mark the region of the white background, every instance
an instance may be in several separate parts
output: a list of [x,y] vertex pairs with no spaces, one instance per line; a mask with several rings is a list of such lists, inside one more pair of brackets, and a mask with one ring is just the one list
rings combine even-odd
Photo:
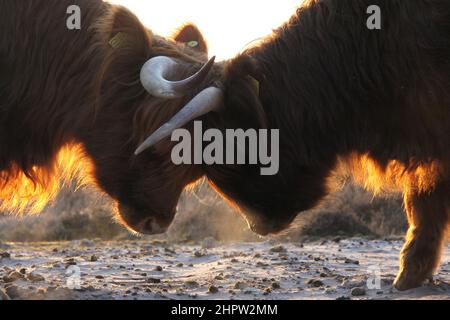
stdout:
[[185,22],[190,21],[195,23],[200,28],[208,42],[210,50],[210,55],[216,55],[219,60],[233,57],[237,53],[250,42],[269,34],[295,13],[295,9],[300,5],[303,0],[172,0],[110,0],[110,2],[124,5],[136,14],[146,26],[156,33],[165,36],[169,35],[177,28]]

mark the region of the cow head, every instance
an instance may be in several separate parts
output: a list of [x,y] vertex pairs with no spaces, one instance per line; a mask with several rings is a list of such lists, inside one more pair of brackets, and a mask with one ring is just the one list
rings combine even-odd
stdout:
[[[164,233],[173,220],[180,195],[187,186],[202,177],[201,168],[193,166],[175,166],[171,160],[172,144],[168,138],[163,141],[157,137],[162,137],[174,126],[182,125],[203,114],[213,110],[211,101],[220,102],[220,91],[212,86],[220,73],[212,58],[208,61],[206,54],[206,44],[197,28],[191,25],[184,26],[173,38],[180,42],[154,35],[139,22],[137,18],[126,9],[119,7],[114,13],[110,24],[101,25],[102,43],[109,43],[105,60],[100,69],[99,87],[97,91],[98,109],[92,117],[93,126],[80,131],[80,138],[89,157],[93,163],[93,175],[98,186],[117,202],[117,219],[132,230],[144,234]],[[181,116],[169,121],[182,108]],[[151,133],[155,133],[151,140],[146,139]]]
[[218,193],[240,211],[251,229],[256,233],[262,235],[275,234],[287,229],[299,213],[308,210],[317,205],[328,191],[328,175],[334,163],[333,156],[324,162],[311,163],[305,160],[302,142],[309,137],[301,136],[297,121],[296,107],[292,107],[292,97],[277,94],[282,89],[269,78],[279,71],[271,68],[266,69],[263,63],[255,59],[254,49],[249,49],[228,62],[224,70],[223,84],[224,90],[224,111],[217,115],[208,117],[207,122],[210,127],[224,129],[279,129],[279,171],[274,175],[261,175],[261,164],[251,165],[240,165],[220,164],[203,167],[209,182]]

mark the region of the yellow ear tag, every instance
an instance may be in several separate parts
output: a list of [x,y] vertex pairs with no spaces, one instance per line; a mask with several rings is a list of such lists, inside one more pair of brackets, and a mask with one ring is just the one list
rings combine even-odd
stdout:
[[188,46],[192,48],[195,48],[199,46],[199,43],[196,41],[190,41],[186,43],[187,45]]
[[256,94],[258,97],[260,94],[260,82],[251,76],[248,76],[248,79],[253,87]]
[[110,46],[115,49],[120,48],[124,41],[126,37],[126,35],[122,32],[118,32],[109,42]]

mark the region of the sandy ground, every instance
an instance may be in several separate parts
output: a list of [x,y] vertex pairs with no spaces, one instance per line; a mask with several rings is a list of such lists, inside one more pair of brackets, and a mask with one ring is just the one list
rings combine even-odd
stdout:
[[450,299],[450,248],[447,247],[441,268],[434,281],[418,289],[402,292],[392,289],[392,284],[397,268],[398,255],[402,245],[401,241],[354,239],[303,244],[279,243],[272,241],[257,243],[219,244],[212,240],[206,240],[200,245],[178,245],[161,242],[138,241],[104,242],[87,240],[67,242],[22,244],[14,243],[0,244],[0,299],[199,299],[408,299]]

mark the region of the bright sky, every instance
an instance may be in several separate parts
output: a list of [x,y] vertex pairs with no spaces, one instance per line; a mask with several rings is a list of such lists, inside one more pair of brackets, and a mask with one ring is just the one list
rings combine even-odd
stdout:
[[193,22],[200,28],[208,42],[211,55],[216,55],[219,60],[232,57],[250,42],[268,34],[274,29],[278,27],[292,15],[303,0],[110,0],[110,2],[121,4],[127,7],[137,15],[145,25],[156,33],[163,36],[171,34],[174,30],[187,21]]

